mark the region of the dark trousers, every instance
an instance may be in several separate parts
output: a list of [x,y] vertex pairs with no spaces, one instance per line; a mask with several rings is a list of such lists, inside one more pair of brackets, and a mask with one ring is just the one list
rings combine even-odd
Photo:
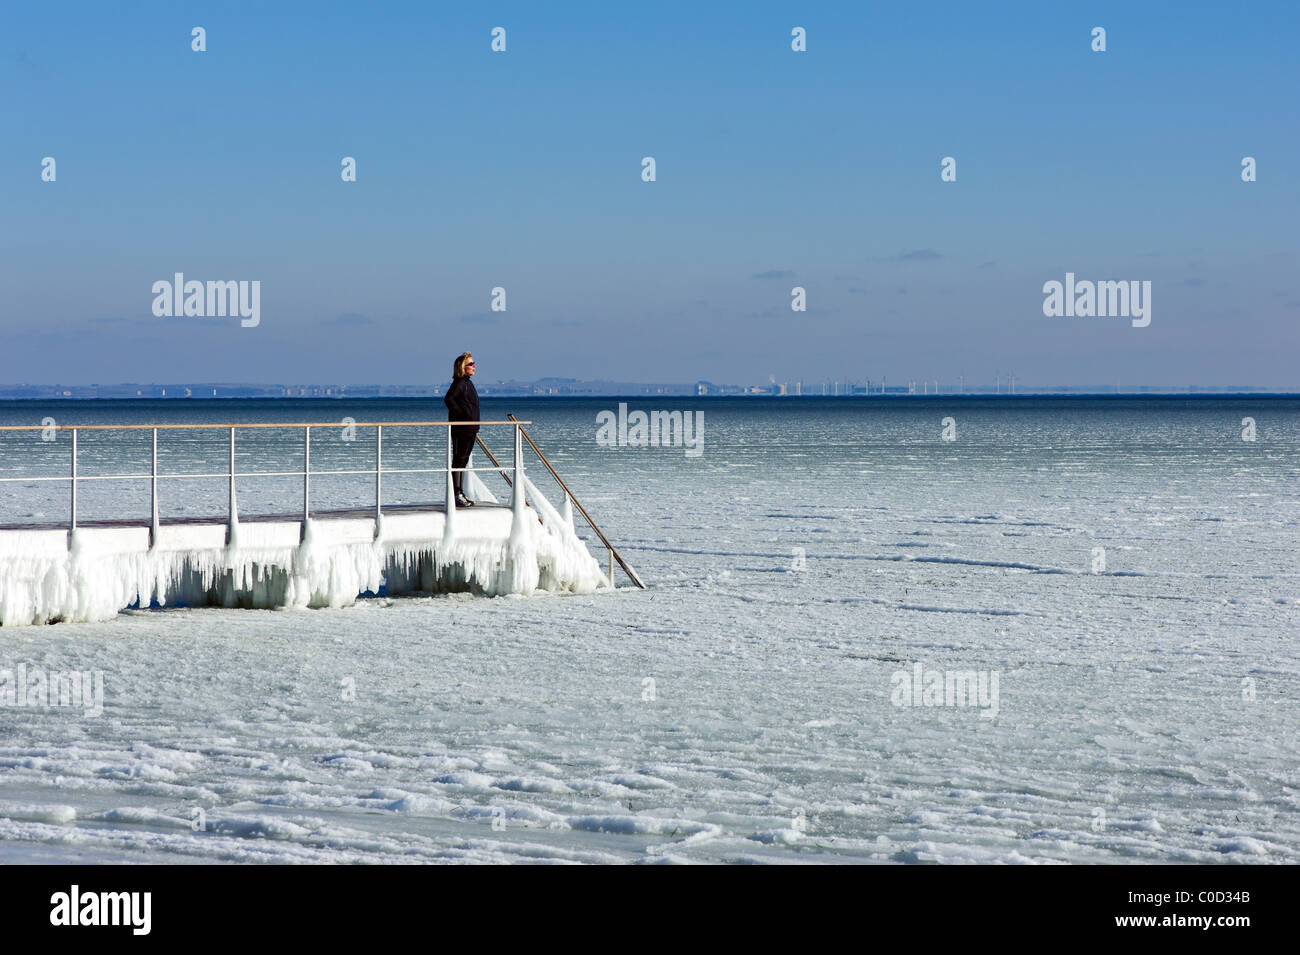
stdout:
[[[452,465],[453,469],[466,467],[475,444],[475,432],[459,433],[457,429],[452,430]],[[453,484],[455,496],[459,497],[463,495],[465,486],[464,473],[453,473]]]

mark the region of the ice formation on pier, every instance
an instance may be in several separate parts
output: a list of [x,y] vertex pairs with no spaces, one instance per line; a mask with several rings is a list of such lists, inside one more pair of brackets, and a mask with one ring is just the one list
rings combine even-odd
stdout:
[[[148,527],[80,528],[72,535],[60,530],[0,530],[0,626],[109,619],[126,607],[175,604],[238,607],[340,607],[367,593],[466,590],[485,595],[527,594],[536,590],[592,592],[609,582],[568,521],[528,482],[530,507],[480,507],[455,510],[450,528],[442,510],[384,514],[377,530],[374,518],[312,519],[306,524],[285,521],[163,525],[152,547]],[[480,500],[491,496],[471,483]]]

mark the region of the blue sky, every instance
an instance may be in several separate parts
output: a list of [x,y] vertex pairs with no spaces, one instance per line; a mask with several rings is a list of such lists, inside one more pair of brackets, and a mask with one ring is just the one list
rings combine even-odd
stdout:
[[[924,4],[272,3],[4,5],[0,21],[0,382],[201,381],[441,382],[455,353],[472,348],[485,378],[560,376],[655,381],[866,378],[988,381],[1010,371],[1024,384],[1300,384],[1296,228],[1300,191],[1295,4],[951,3]],[[1152,281],[1152,323],[1044,317],[1042,284],[1070,271],[1082,278]],[[262,323],[153,316],[151,285],[180,271],[189,279],[261,281]],[[790,51],[791,27],[807,28],[808,52]],[[341,157],[357,158],[358,182],[340,181]],[[807,288],[808,312],[790,311],[792,286]],[[1241,182],[1241,157],[1257,158],[1258,182]],[[957,158],[957,182],[939,181],[942,157]],[[489,311],[492,287],[507,288],[507,312]],[[507,52],[490,52],[492,27],[507,28]],[[656,157],[657,182],[641,181],[641,157]],[[1107,28],[1107,52],[1090,50],[1092,27]],[[191,27],[207,29],[207,52],[191,51]],[[56,158],[57,181],[40,181],[44,156]]]

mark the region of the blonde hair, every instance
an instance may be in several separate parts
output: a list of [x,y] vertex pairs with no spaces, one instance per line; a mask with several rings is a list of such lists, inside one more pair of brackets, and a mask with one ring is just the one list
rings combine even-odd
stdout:
[[453,373],[453,378],[467,377],[466,366],[472,359],[472,354],[467,351],[456,358],[454,362]]

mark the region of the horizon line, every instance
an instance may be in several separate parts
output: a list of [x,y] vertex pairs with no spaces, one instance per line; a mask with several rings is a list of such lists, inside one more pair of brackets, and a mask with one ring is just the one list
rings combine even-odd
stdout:
[[[907,385],[889,386],[884,390],[863,391],[861,385],[851,385],[846,393],[820,393],[820,383],[807,393],[779,392],[774,385],[713,385],[701,393],[695,384],[646,382],[592,382],[590,383],[660,389],[656,391],[596,390],[562,394],[556,391],[531,393],[526,390],[532,382],[497,382],[497,386],[507,390],[494,396],[489,385],[479,386],[484,397],[510,397],[562,399],[609,397],[643,398],[654,395],[699,398],[916,398],[1008,397],[1222,396],[1239,395],[1264,396],[1300,396],[1300,389],[1245,385],[1137,385],[1126,388],[1102,385],[1054,386],[1030,386],[1011,391],[968,386],[963,390],[909,391]],[[444,388],[430,385],[367,385],[277,384],[205,382],[189,385],[155,383],[79,384],[0,384],[0,401],[82,400],[95,401],[155,400],[322,399],[368,399],[441,397]],[[132,388],[153,390],[162,394],[85,394],[89,389],[112,391]],[[280,394],[234,394],[235,390],[276,391]],[[57,392],[37,394],[9,394],[20,391]],[[384,391],[402,391],[406,394],[374,393]],[[568,384],[586,383],[567,379]],[[370,394],[350,393],[354,389]]]

